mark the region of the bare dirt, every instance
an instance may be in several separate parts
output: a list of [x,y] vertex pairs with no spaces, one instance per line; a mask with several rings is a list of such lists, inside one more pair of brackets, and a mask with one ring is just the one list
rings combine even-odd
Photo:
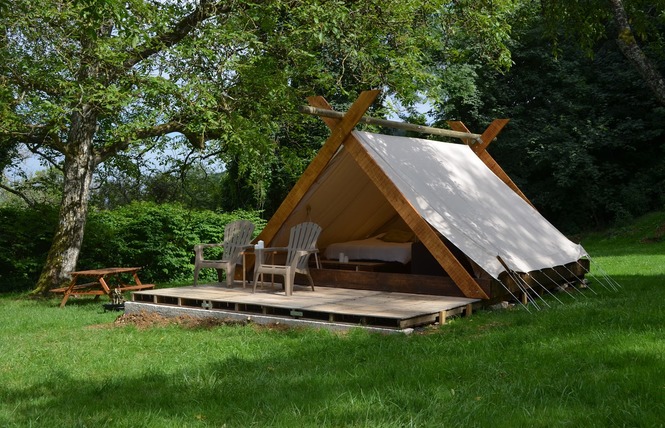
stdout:
[[156,327],[164,327],[172,325],[176,325],[191,329],[209,329],[221,326],[238,325],[240,326],[249,324],[249,321],[242,321],[220,318],[200,318],[188,316],[167,317],[156,313],[144,312],[129,314],[122,314],[114,321],[113,325],[118,327],[127,326],[133,326],[139,329],[146,329]]

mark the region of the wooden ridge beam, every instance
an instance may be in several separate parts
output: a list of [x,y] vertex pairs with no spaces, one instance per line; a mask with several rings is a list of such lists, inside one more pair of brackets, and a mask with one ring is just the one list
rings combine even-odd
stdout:
[[[422,133],[457,138],[472,141],[478,143],[482,143],[482,135],[464,131],[452,130],[433,127],[409,123],[376,118],[368,116],[363,116],[359,122],[378,126],[405,130]],[[345,113],[333,110],[330,106],[325,107],[310,105],[312,106],[302,106],[299,111],[306,114],[319,116],[323,118],[342,119],[345,115]]]

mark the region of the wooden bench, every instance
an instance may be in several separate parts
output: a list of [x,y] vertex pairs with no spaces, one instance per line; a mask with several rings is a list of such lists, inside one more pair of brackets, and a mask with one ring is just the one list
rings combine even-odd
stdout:
[[[60,306],[63,307],[71,295],[94,295],[96,300],[100,295],[106,295],[110,296],[113,291],[117,289],[121,292],[128,291],[150,289],[155,287],[155,284],[143,284],[139,279],[137,273],[140,267],[122,268],[114,267],[116,268],[109,268],[70,272],[72,278],[70,284],[65,287],[61,287],[50,290],[53,293],[60,293],[64,294]],[[91,277],[97,280],[81,284],[77,284],[77,280],[82,277]],[[126,284],[120,276],[132,276],[134,284]]]
[[140,290],[147,289],[151,289],[155,287],[155,284],[142,284],[140,285],[133,285],[127,286],[127,285],[120,287],[120,291],[122,292],[127,291]]
[[102,289],[93,289],[93,287],[99,288],[102,285],[98,282],[89,282],[91,283],[79,284],[72,286],[74,287],[67,286],[54,289],[51,289],[50,292],[59,294],[60,293],[64,293],[69,291],[70,294],[85,295],[106,295],[105,291]]

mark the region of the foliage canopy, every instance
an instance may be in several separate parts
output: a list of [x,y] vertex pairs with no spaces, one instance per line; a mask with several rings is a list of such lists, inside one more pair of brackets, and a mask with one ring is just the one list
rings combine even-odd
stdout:
[[661,106],[612,40],[602,40],[594,44],[592,57],[571,40],[561,40],[558,46],[561,55],[554,57],[551,53],[551,40],[546,31],[547,20],[526,10],[520,25],[513,26],[513,42],[510,47],[514,64],[508,72],[497,73],[489,69],[477,69],[478,77],[472,81],[477,91],[476,97],[465,100],[456,99],[444,106],[446,114],[464,118],[480,129],[494,117],[510,117],[511,122],[490,151],[546,217],[568,232],[586,230],[620,221],[662,208],[665,203],[665,146],[662,141],[665,133],[665,108]]
[[[279,143],[276,138],[281,124],[291,121],[304,95],[321,94],[343,102],[359,88],[387,88],[386,93],[399,93],[407,105],[416,101],[421,87],[437,86],[431,55],[433,45],[441,52],[459,52],[462,45],[455,34],[458,28],[466,41],[474,37],[474,28],[483,28],[483,17],[491,12],[493,2],[423,2],[412,0],[386,3],[382,1],[296,1],[278,0],[222,2],[218,1],[74,0],[70,2],[17,0],[0,18],[0,53],[5,60],[0,66],[0,145],[5,156],[11,158],[19,144],[63,170],[63,193],[58,228],[36,291],[42,292],[65,281],[65,272],[75,268],[83,237],[93,175],[100,164],[133,147],[164,144],[164,138],[177,133],[194,150],[212,147],[223,162],[237,164],[238,174],[247,176],[261,199],[265,187],[261,184],[270,171]],[[485,52],[504,51],[502,44],[491,42]],[[430,31],[432,20],[440,21],[442,31]],[[478,11],[479,16],[467,14],[467,9]]]

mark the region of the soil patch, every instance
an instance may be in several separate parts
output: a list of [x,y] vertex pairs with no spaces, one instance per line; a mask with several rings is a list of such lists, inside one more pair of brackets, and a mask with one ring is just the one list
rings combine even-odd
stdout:
[[168,317],[155,313],[143,311],[138,313],[126,314],[121,315],[114,321],[114,325],[119,327],[130,325],[142,329],[157,327],[163,327],[171,325],[177,325],[191,329],[211,329],[219,326],[238,325],[242,326],[249,324],[249,321],[235,320],[231,319],[206,317],[202,318],[189,316]]

